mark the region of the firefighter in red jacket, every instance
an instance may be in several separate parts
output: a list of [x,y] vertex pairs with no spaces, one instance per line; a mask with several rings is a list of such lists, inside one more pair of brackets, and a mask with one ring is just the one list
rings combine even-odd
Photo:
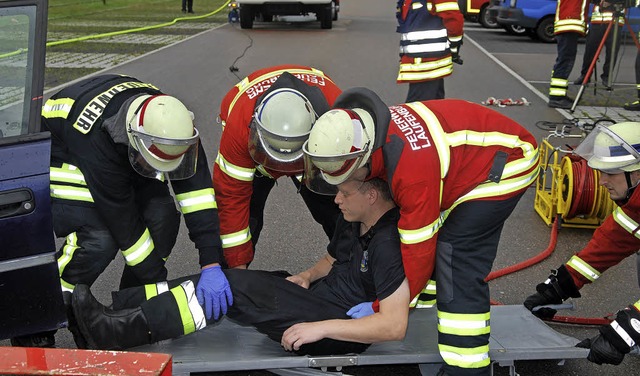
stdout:
[[401,214],[398,226],[405,272],[409,282],[413,306],[420,304],[421,292],[436,268],[439,350],[445,362],[440,374],[453,375],[489,375],[490,298],[488,285],[484,280],[491,270],[503,225],[528,186],[534,181],[538,173],[538,149],[534,137],[519,124],[495,111],[470,102],[450,99],[410,103],[388,107],[372,92],[363,88],[355,88],[344,92],[336,101],[333,109],[319,118],[303,148],[305,155],[305,183],[315,191],[326,190],[365,169],[367,178],[379,177],[388,181]]
[[400,66],[397,78],[397,83],[409,83],[409,89],[406,102],[436,99],[441,99],[445,98],[444,78],[452,74],[453,70],[453,63],[463,64],[458,54],[462,43],[464,21],[456,0],[398,0],[396,11],[398,23],[397,32],[401,34],[400,49]]
[[[581,297],[579,290],[586,284],[594,282],[607,270],[638,251],[640,247],[640,239],[637,231],[640,226],[640,190],[636,189],[640,181],[640,122],[626,122],[612,125],[608,127],[597,126],[577,148],[574,153],[586,159],[590,167],[600,171],[600,184],[608,189],[611,197],[618,205],[611,215],[596,230],[585,248],[578,252],[551,274],[546,281],[536,286],[537,292],[526,299],[524,305],[540,318],[552,318],[557,311],[545,306],[559,304],[565,299]],[[592,339],[583,341],[580,347],[590,347],[589,360],[596,363],[619,364],[627,353],[640,342],[640,300],[626,309],[619,311],[614,322],[609,325],[602,327],[598,336]]]
[[573,104],[573,99],[569,98],[567,94],[569,81],[568,80],[576,59],[578,39],[586,34],[586,23],[588,7],[588,0],[558,0],[554,25],[554,32],[557,43],[557,57],[553,68],[549,91],[549,99],[548,106],[554,108],[570,109]]
[[303,167],[301,147],[318,116],[327,111],[341,91],[330,78],[318,69],[295,65],[283,65],[259,70],[251,74],[233,87],[223,99],[219,116],[224,127],[216,160],[213,169],[213,180],[220,217],[222,244],[228,267],[244,267],[253,260],[255,246],[263,226],[263,212],[268,195],[279,177],[286,176],[291,178],[316,222],[321,224],[327,236],[331,239],[339,211],[332,198],[311,192],[299,182]]

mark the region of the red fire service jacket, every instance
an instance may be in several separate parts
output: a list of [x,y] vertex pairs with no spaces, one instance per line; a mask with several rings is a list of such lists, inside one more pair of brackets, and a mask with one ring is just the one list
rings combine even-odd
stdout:
[[257,170],[264,175],[276,179],[285,174],[281,172],[268,170],[254,161],[249,152],[249,125],[252,119],[256,103],[263,93],[268,90],[281,74],[286,71],[309,85],[317,86],[322,92],[331,106],[341,91],[323,71],[311,67],[295,65],[282,65],[259,70],[249,75],[231,89],[225,96],[221,104],[219,116],[224,127],[220,141],[219,150],[213,169],[213,183],[218,205],[222,243],[225,259],[230,268],[252,261],[254,252],[249,229],[249,217],[250,201],[253,193],[252,184],[254,174]]

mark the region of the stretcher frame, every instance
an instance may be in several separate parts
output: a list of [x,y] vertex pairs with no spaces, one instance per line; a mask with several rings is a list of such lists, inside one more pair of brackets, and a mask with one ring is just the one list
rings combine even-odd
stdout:
[[[191,373],[252,370],[266,370],[280,375],[327,374],[327,368],[336,368],[338,372],[344,367],[374,365],[419,364],[422,374],[435,374],[443,361],[439,354],[437,344],[437,318],[435,309],[418,309],[411,312],[407,334],[404,340],[375,344],[363,353],[335,356],[298,356],[284,351],[280,345],[252,327],[241,326],[226,318],[198,332],[175,339],[135,348],[131,351],[170,353],[173,357],[173,375],[187,375]],[[561,365],[563,360],[587,358],[588,350],[574,347],[579,341],[573,337],[558,333],[528,311],[520,304],[491,307],[491,323],[490,356],[492,360],[492,372],[494,364],[509,368],[512,376],[517,375],[514,362],[518,360],[558,360]]]

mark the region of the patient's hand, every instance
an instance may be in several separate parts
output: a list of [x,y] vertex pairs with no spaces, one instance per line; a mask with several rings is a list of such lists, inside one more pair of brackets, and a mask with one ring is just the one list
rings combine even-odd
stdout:
[[310,280],[307,274],[303,272],[286,278],[288,280],[306,289],[308,289],[310,285]]
[[281,342],[283,348],[288,351],[298,351],[302,345],[319,341],[325,337],[325,321],[316,322],[298,323],[288,328],[284,333]]

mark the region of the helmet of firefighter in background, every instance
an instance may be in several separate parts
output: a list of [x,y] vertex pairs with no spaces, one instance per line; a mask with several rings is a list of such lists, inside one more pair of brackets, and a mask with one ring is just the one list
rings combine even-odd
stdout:
[[249,147],[251,155],[255,162],[267,168],[278,171],[292,173],[299,173],[303,171],[302,146],[307,139],[316,120],[317,116],[310,102],[303,94],[296,90],[288,88],[281,88],[268,93],[256,108],[250,128]]
[[375,134],[375,125],[372,117],[367,111],[357,108],[352,109],[337,109],[331,110],[324,114],[318,119],[309,136],[309,140],[304,144],[303,149],[305,156],[305,182],[309,188],[315,190],[322,185],[313,183],[315,179],[320,178],[334,186],[346,181],[357,169],[364,166],[368,161],[372,151]]
[[197,145],[199,137],[197,129],[193,126],[193,115],[180,100],[168,95],[158,95],[152,96],[144,95],[134,100],[129,107],[128,114],[127,132],[129,139],[129,159],[135,170],[143,176],[156,177],[166,173],[170,179],[179,180],[193,176],[197,162]]
[[640,123],[636,122],[624,122],[607,126],[601,125],[597,125],[594,129],[575,150],[575,153],[587,160],[589,167],[603,172],[609,174],[615,174],[640,170]]

